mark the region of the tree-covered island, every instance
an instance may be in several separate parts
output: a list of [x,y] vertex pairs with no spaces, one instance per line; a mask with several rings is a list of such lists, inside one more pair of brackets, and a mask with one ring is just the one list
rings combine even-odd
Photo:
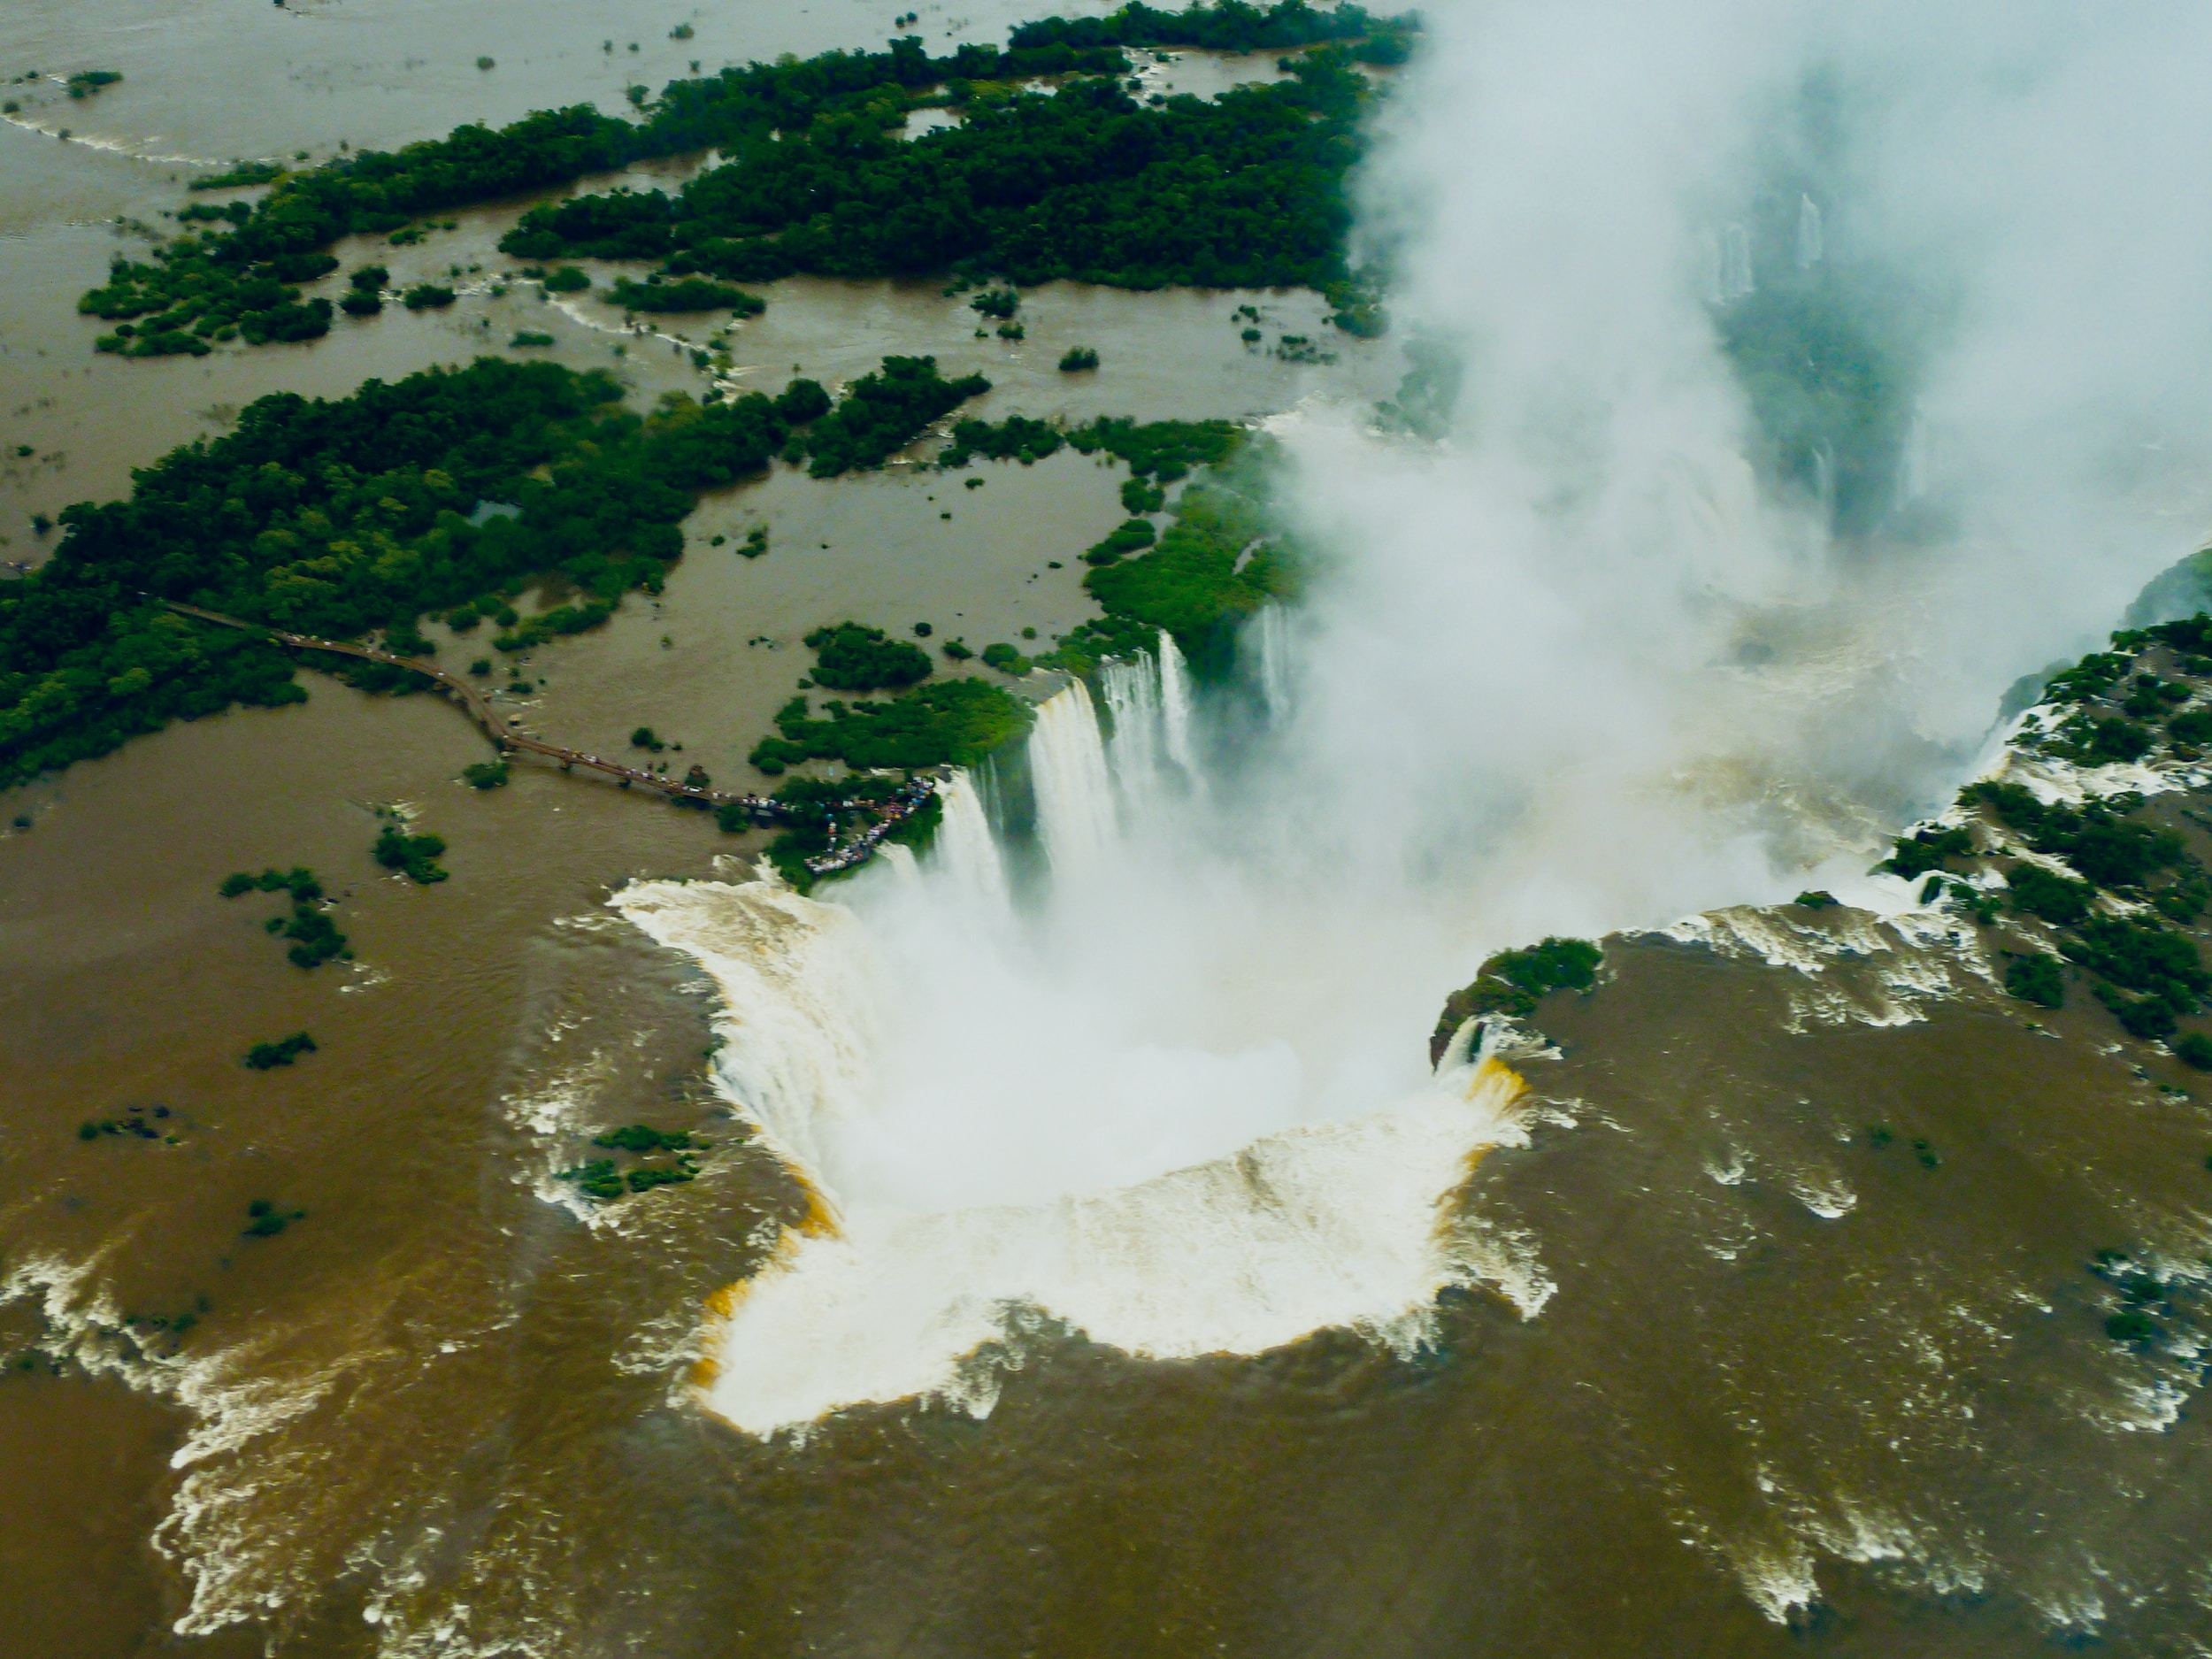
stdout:
[[[1064,276],[1132,287],[1303,285],[1336,289],[1351,326],[1372,320],[1347,280],[1345,179],[1361,153],[1360,115],[1371,94],[1352,63],[1402,61],[1414,26],[1348,4],[1321,12],[1299,0],[1263,7],[1225,0],[1179,13],[1133,4],[1104,19],[1047,19],[1015,29],[1006,49],[968,44],[936,58],[912,35],[878,51],[835,51],[670,82],[657,97],[633,87],[634,120],[581,105],[536,112],[499,129],[476,125],[392,152],[364,150],[295,172],[249,165],[201,183],[267,187],[258,201],[197,202],[178,214],[192,228],[137,259],[119,257],[79,309],[115,324],[99,348],[133,357],[207,353],[215,342],[273,343],[317,338],[333,326],[333,301],[303,292],[338,266],[330,247],[348,234],[409,236],[421,216],[550,189],[649,159],[717,151],[722,159],[674,193],[614,191],[532,208],[502,245],[518,258],[655,258],[661,271],[615,285],[614,302],[637,311],[757,310],[758,298],[730,285],[804,272],[851,276],[949,272],[1036,282]],[[1185,96],[1143,104],[1130,93],[1128,47],[1295,51],[1286,81],[1238,88],[1210,103]],[[909,139],[902,131],[912,109],[952,106],[961,121]],[[358,288],[346,295],[348,311],[375,316],[376,295]]]

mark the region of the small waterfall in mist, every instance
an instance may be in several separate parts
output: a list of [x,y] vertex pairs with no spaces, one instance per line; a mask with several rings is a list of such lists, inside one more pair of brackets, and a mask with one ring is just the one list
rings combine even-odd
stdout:
[[1167,754],[1195,786],[1203,782],[1196,762],[1192,735],[1192,701],[1186,660],[1171,634],[1163,629],[1158,635],[1159,694]]
[[1159,691],[1159,669],[1150,655],[1141,655],[1133,660],[1111,660],[1100,664],[1100,685],[1112,721],[1111,759],[1113,777],[1132,812],[1141,813],[1157,803],[1164,789],[1163,753],[1164,722]]
[[1281,603],[1271,603],[1262,608],[1258,619],[1260,681],[1265,709],[1271,723],[1280,725],[1287,717],[1291,700],[1287,612]]
[[1110,853],[1117,834],[1112,787],[1094,710],[1082,680],[1074,679],[1041,705],[1026,749],[1043,841],[1056,876],[1062,879],[1097,870]]
[[1809,271],[1822,262],[1824,256],[1824,224],[1821,210],[1809,196],[1801,194],[1799,207],[1796,239],[1796,261],[1800,271]]
[[1010,906],[1010,889],[1001,853],[974,781],[967,772],[960,769],[940,792],[943,816],[935,841],[935,858],[941,870],[969,896],[991,914],[1004,913]]
[[1749,233],[1741,223],[1732,223],[1725,227],[1722,236],[1720,286],[1722,301],[1728,303],[1746,297],[1755,290]]
[[1811,457],[1816,510],[1823,531],[1832,530],[1834,523],[1836,495],[1836,468],[1832,447],[1824,439],[1816,446]]

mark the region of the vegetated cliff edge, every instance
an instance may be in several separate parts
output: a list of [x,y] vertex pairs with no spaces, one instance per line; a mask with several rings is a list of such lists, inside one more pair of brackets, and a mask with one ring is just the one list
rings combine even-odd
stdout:
[[[1824,891],[1803,894],[1789,905],[1718,910],[1677,924],[1658,936],[1815,975],[1830,963],[1935,952],[1951,964],[1892,971],[1886,996],[1859,1011],[1875,1025],[1909,1019],[1916,1002],[1974,983],[2005,998],[2015,1014],[2081,1034],[2115,1034],[2081,1010],[2099,1006],[2147,1058],[2212,1071],[2207,1001],[2212,981],[2200,951],[2212,885],[2202,856],[2212,850],[2212,822],[2195,800],[2212,786],[2212,615],[2185,619],[2115,634],[2110,650],[2093,654],[2050,680],[2041,700],[2016,718],[1998,760],[1941,814],[1911,828],[1877,868],[1878,910],[1842,904]],[[1436,1054],[1468,1018],[1530,1019],[1551,992],[1594,989],[1601,952],[1586,941],[1550,939],[1490,958],[1475,981],[1449,998],[1432,1042]]]
[[[1530,1145],[1482,1162],[1465,1202],[1557,1287],[1534,1321],[1478,1298],[1444,1315],[1443,1341],[1483,1350],[1466,1420],[1511,1412],[1514,1441],[1546,1451],[1497,1459],[1482,1479],[1540,1503],[1569,1538],[1602,1524],[1623,1554],[1694,1597],[1725,1586],[1770,1620],[1841,1625],[1885,1652],[1998,1655],[2037,1640],[2105,1639],[2149,1652],[2205,1617],[2187,1556],[2212,1429],[2186,1408],[2204,1386],[2212,1321],[2212,1145],[2206,868],[2212,845],[2212,618],[2118,634],[2016,719],[1998,759],[1940,815],[1904,835],[1855,905],[1814,892],[1790,904],[1722,910],[1594,946],[1555,941],[1494,959],[1446,1011],[1447,1041],[1472,1019],[1540,1027],[1551,1056],[1526,1064]],[[1755,1652],[1761,1639],[1715,1612],[1705,1652]]]

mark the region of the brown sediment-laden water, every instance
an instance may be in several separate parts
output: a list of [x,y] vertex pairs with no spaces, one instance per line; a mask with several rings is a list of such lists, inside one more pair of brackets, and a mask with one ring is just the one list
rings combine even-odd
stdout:
[[[936,846],[804,898],[757,874],[759,840],[587,778],[524,767],[489,791],[459,780],[489,748],[455,708],[306,676],[308,703],[188,722],[6,795],[0,887],[0,1626],[26,1655],[2011,1655],[2077,1640],[2155,1655],[2199,1652],[2208,1626],[2197,1303],[2212,1190],[2202,1074],[2121,1030],[2081,981],[2055,1011],[2006,994],[2007,950],[2033,942],[1890,876],[1845,886],[1845,905],[1747,905],[1607,938],[1595,986],[1423,1053],[1435,1006],[1501,944],[1482,905],[1542,875],[1539,834],[1491,881],[1432,879],[1426,914],[1380,915],[1406,889],[1282,854],[1302,826],[1253,815],[1303,693],[1280,612],[1250,626],[1231,684],[1194,690],[1171,641],[1084,684],[1033,683],[1039,723],[1020,748],[949,782]],[[872,41],[882,22],[818,3],[639,19],[633,9],[295,0],[242,19],[222,7],[24,8],[0,33],[21,68],[120,67],[121,86],[0,128],[0,556],[39,557],[28,516],[126,489],[129,472],[276,388],[333,394],[548,330],[559,362],[618,369],[636,403],[706,385],[684,339],[635,334],[603,306],[488,289],[511,204],[382,259],[400,283],[459,266],[487,291],[292,348],[134,364],[98,356],[70,302],[195,165],[417,138],[733,59]],[[553,741],[616,756],[647,723],[727,789],[765,787],[745,758],[805,669],[804,634],[843,617],[976,642],[1055,634],[1091,616],[1079,554],[1123,518],[1116,473],[1067,449],[1041,463],[812,480],[787,468],[703,502],[664,590],[533,657],[496,708]],[[1024,298],[1026,341],[987,340],[936,285],[787,279],[732,337],[736,380],[848,379],[897,350],[993,377],[980,414],[1255,418],[1394,388],[1400,347],[1343,339],[1327,366],[1247,351],[1233,311],[1320,334],[1318,296],[1042,288]],[[1913,792],[1890,777],[1758,771],[1713,734],[1697,773],[1654,785],[1755,818],[1809,868],[1870,864]],[[1773,665],[1731,664],[1704,722],[1848,697],[1880,676],[1873,603],[1851,625],[1753,618]],[[227,873],[311,868],[354,954],[303,974],[265,931],[276,895],[218,895]],[[2044,794],[2153,787],[2149,815],[2211,857],[2186,758],[2103,773],[2015,751]],[[416,886],[371,856],[393,818],[444,836],[449,881]],[[679,1138],[687,1179],[595,1198],[580,1171],[670,1168],[613,1131]],[[2156,1336],[2114,1335],[2126,1258],[2162,1276]],[[1193,56],[1151,73],[1203,93],[1274,68]],[[247,1048],[303,1030],[318,1046],[292,1066],[247,1070]],[[997,12],[921,14],[931,40],[1002,27]],[[1056,372],[1071,344],[1101,350],[1095,380]]]

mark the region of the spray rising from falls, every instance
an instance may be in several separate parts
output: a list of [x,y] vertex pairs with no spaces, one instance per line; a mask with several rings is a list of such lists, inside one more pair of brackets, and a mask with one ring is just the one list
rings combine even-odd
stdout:
[[[635,883],[613,901],[631,922],[702,964],[721,996],[718,1084],[818,1199],[811,1227],[787,1233],[761,1271],[719,1300],[703,1378],[711,1409],[755,1433],[803,1426],[839,1408],[925,1396],[987,1409],[1010,1350],[1056,1323],[1141,1356],[1260,1351],[1331,1325],[1358,1328],[1403,1351],[1423,1340],[1440,1286],[1484,1276],[1532,1311],[1546,1290],[1525,1257],[1446,1202],[1482,1148],[1512,1139],[1519,1079],[1494,1056],[1458,1050],[1433,1074],[1420,1063],[1417,1015],[1434,971],[1407,960],[1356,895],[1302,882],[1307,912],[1231,864],[1210,862],[1209,796],[1141,783],[1167,822],[1154,837],[1124,836],[1114,805],[1128,769],[1163,771],[1171,657],[1164,649],[1101,675],[1118,730],[1110,749],[1083,687],[1072,683],[1040,705],[1027,757],[1048,876],[1024,910],[1003,908],[1004,860],[972,781],[957,773],[943,785],[944,820],[917,878],[886,865],[848,882],[841,904],[813,902],[775,883]],[[1311,973],[1317,959],[1342,966],[1344,984]],[[975,926],[979,901],[1000,920]]]
[[1071,1117],[1077,1158],[1057,1170],[1036,1169],[968,1204],[930,1202],[962,1191],[958,1165],[1004,1163],[1019,1128],[982,1102],[934,1093],[936,1056],[906,1043],[880,1018],[883,988],[916,967],[895,901],[859,923],[849,913],[757,882],[741,885],[639,883],[617,896],[618,908],[656,939],[695,956],[724,997],[722,1081],[835,1219],[786,1233],[760,1272],[719,1301],[701,1382],[710,1410],[759,1435],[803,1427],[843,1407],[929,1397],[980,1414],[994,1403],[1004,1364],[1033,1333],[1061,1323],[1132,1355],[1160,1358],[1263,1351],[1327,1325],[1357,1328],[1403,1353],[1420,1344],[1440,1287],[1483,1277],[1532,1314],[1550,1288],[1517,1245],[1442,1208],[1484,1147],[1519,1138],[1511,1113],[1521,1079],[1493,1056],[1457,1050],[1434,1075],[1348,1119],[1283,1124],[1280,1104],[1205,1148],[1147,1108],[1187,1067],[1196,1092],[1169,1105],[1181,1117],[1251,1090],[1235,1056],[1156,1054],[1139,1061],[1123,1100],[1081,1041],[1015,1105],[1029,1121]]

